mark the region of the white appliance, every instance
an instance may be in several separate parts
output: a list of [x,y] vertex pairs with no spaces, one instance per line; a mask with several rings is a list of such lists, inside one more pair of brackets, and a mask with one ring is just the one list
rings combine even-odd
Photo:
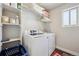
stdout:
[[53,33],[45,33],[41,34],[37,35],[39,34],[35,35],[29,35],[25,33],[24,36],[24,41],[23,39],[24,43],[24,47],[27,49],[28,48],[29,55],[34,56],[46,56],[51,55],[52,51],[53,52],[55,48],[55,34]]

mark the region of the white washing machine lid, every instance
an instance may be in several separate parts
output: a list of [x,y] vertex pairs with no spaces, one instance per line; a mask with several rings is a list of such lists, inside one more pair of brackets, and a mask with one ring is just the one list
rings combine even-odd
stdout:
[[35,35],[31,35],[25,34],[25,36],[28,36],[32,38],[37,38],[43,36],[45,34]]

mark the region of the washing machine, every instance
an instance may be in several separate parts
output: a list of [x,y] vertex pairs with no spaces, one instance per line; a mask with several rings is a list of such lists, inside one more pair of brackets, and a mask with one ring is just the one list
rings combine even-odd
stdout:
[[55,49],[55,34],[53,33],[43,33],[35,35],[30,35],[25,33],[24,36],[24,41],[23,39],[24,46],[28,51],[29,55],[32,56],[50,56]]

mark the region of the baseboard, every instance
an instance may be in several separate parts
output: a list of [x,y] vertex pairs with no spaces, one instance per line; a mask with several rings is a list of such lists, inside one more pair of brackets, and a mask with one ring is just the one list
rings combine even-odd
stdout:
[[78,53],[74,51],[69,50],[58,46],[56,46],[56,48],[66,52],[76,56],[79,56],[79,53]]

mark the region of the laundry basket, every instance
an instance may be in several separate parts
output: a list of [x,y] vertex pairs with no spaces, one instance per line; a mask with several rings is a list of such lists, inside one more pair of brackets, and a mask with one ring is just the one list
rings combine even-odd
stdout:
[[16,46],[2,50],[0,54],[0,56],[28,56],[28,53],[26,49],[25,51],[25,49],[22,45],[18,45]]

